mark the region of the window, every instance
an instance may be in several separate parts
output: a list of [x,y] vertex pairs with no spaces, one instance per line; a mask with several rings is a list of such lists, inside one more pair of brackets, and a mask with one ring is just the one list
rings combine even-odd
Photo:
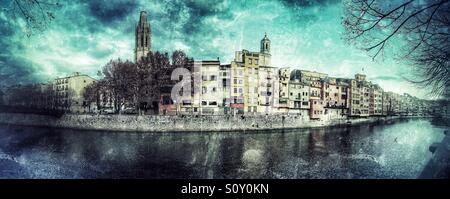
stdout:
[[206,101],[202,101],[202,105],[204,106],[208,104],[207,103]]
[[212,90],[212,92],[216,92],[216,87],[213,87]]
[[216,81],[216,76],[214,75],[213,74],[210,78],[211,81]]
[[202,94],[206,94],[207,92],[207,88],[206,87],[202,87]]
[[252,59],[248,59],[250,65],[251,63],[252,65]]
[[243,93],[243,92],[242,88],[239,88],[239,93]]
[[258,64],[258,59],[255,59],[255,64]]
[[216,101],[213,101],[209,102],[209,105],[217,105],[217,102]]
[[237,84],[237,79],[234,79],[234,84]]
[[234,88],[234,93],[237,93],[237,88]]

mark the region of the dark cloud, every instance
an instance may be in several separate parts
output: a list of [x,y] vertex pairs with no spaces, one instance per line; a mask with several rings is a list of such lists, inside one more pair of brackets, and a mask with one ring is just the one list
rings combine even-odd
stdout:
[[34,75],[37,71],[32,67],[32,63],[26,60],[16,57],[7,55],[5,56],[0,56],[0,87],[9,86],[9,85],[18,84],[33,83],[39,81],[39,78]]
[[[214,16],[218,17],[220,19],[231,19],[232,17],[231,10],[221,7],[223,0],[199,1],[170,0],[162,2],[164,9],[164,15],[169,18],[169,20],[172,24],[176,24],[181,21],[185,21],[187,22],[182,24],[182,32],[189,34],[201,32],[205,32],[205,29],[211,30],[211,28],[204,24],[204,20],[209,17]],[[180,13],[187,13],[187,19],[183,18],[184,16]]]
[[20,31],[17,31],[18,28],[16,24],[9,20],[4,20],[0,18],[0,44],[1,48],[0,53],[0,87],[6,86],[8,85],[26,82],[32,82],[36,79],[33,77],[34,69],[30,67],[31,63],[28,62],[19,56],[18,55],[18,49],[23,49],[24,47],[21,43],[17,43],[13,42],[14,35],[21,33]]
[[117,21],[121,21],[131,13],[133,13],[137,9],[138,5],[136,1],[124,0],[97,0],[95,1],[89,1],[88,5],[91,15],[95,17],[103,23],[109,24]]
[[325,7],[329,6],[333,6],[341,2],[341,0],[279,0],[286,8],[290,9],[293,15],[293,17],[297,19],[296,23],[299,25],[309,25],[310,23],[314,23],[319,17],[316,13],[312,13],[307,9],[317,8],[322,9]]
[[300,7],[307,8],[305,7],[323,6],[327,6],[341,2],[340,0],[278,0],[288,7],[292,7],[292,6],[296,7]]

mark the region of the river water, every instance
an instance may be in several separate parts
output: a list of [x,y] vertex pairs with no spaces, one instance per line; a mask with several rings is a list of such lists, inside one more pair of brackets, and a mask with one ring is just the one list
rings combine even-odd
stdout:
[[255,132],[187,133],[142,133],[89,131],[0,125],[0,178],[220,178],[349,178],[416,178],[432,155],[428,149],[431,144],[442,140],[444,127],[435,125],[430,119],[410,119],[397,121],[389,124],[375,124],[346,127]]

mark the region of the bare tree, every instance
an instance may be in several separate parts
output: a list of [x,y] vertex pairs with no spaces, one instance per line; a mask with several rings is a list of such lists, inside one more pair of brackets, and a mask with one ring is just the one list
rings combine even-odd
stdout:
[[54,11],[62,6],[61,5],[58,0],[10,0],[8,3],[8,0],[4,0],[7,2],[2,9],[4,10],[14,18],[17,19],[23,19],[26,25],[27,36],[30,36],[36,32],[41,32],[45,30],[51,22],[55,19],[55,15]]
[[133,63],[129,61],[123,61],[119,59],[117,60],[112,60],[103,67],[103,72],[104,76],[105,86],[109,91],[111,93],[110,97],[113,102],[115,111],[119,111],[122,106],[127,105],[126,102],[131,102],[135,99],[133,95],[136,85],[135,73],[135,68]]
[[344,3],[344,15],[343,24],[346,30],[345,38],[352,44],[371,53],[373,59],[377,58],[380,54],[382,55],[388,45],[395,46],[401,45],[400,53],[396,57],[412,65],[417,75],[416,79],[410,81],[427,88],[434,94],[448,97],[450,85],[450,67],[449,63],[450,45],[450,35],[449,31],[450,25],[450,0],[434,0],[426,1],[412,0],[390,1],[368,0],[346,0]]
[[171,65],[168,53],[157,52],[151,52],[138,63],[132,63],[128,61],[116,60],[112,60],[103,67],[103,74],[104,78],[98,82],[102,82],[100,88],[94,86],[86,88],[85,98],[92,102],[102,100],[100,94],[104,97],[106,96],[113,101],[115,110],[119,111],[121,106],[125,105],[129,108],[134,107],[140,115],[152,107],[154,111],[158,110],[159,103],[162,95],[170,95],[172,87],[175,85],[176,81],[171,80],[171,74],[174,69],[178,67],[186,67],[190,60],[183,51],[175,51],[172,55],[172,63]]
[[88,108],[88,112],[91,112],[91,106],[94,102],[96,104],[97,110],[99,110],[101,102],[100,97],[101,97],[100,94],[102,89],[102,85],[103,83],[101,80],[100,82],[96,82],[89,85],[84,89],[83,93],[83,97],[85,102],[83,105],[84,108]]

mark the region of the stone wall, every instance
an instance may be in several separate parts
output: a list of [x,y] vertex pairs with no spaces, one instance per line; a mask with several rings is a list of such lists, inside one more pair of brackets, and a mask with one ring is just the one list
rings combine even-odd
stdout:
[[250,116],[229,116],[225,115],[219,116],[148,116],[122,115],[82,115],[68,114],[58,117],[30,114],[4,113],[0,113],[0,123],[7,124],[35,126],[42,126],[66,128],[118,131],[136,131],[167,132],[178,131],[182,132],[197,131],[220,131],[253,130],[282,129],[317,127],[336,125],[341,125],[356,124],[368,122],[383,121],[387,119],[382,117],[370,118],[349,119],[340,115],[336,118],[329,118],[326,120],[310,120],[299,115],[271,115],[266,116],[262,115]]

